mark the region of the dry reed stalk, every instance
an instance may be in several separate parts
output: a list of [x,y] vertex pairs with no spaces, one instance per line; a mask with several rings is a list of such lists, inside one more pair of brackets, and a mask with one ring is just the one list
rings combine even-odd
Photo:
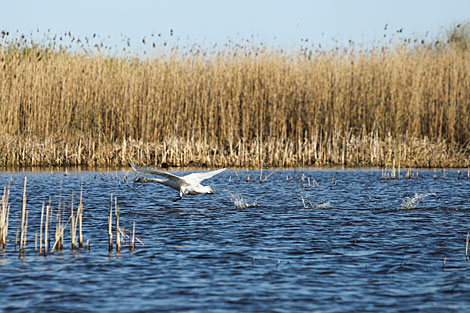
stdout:
[[10,206],[8,202],[9,200],[9,191],[10,193],[9,187],[5,186],[1,201],[0,214],[0,245],[2,245],[2,248],[5,249],[7,244],[7,240],[9,221],[9,214]]
[[120,251],[120,247],[121,243],[120,240],[120,236],[121,230],[119,226],[119,209],[117,203],[117,197],[115,197],[115,207],[116,225],[116,252],[119,253]]
[[466,242],[466,247],[465,252],[467,262],[468,260],[468,255],[469,239],[469,233],[467,233]]
[[131,242],[131,250],[135,250],[135,222],[134,220],[133,225],[132,239]]
[[[51,250],[60,251],[64,249],[63,243],[65,231],[67,224],[64,222],[63,217],[63,213],[59,209],[56,218],[56,223],[55,240]],[[72,227],[71,229],[71,235],[72,233]],[[52,207],[51,209],[51,214],[52,212]]]
[[264,177],[264,182],[266,183],[268,178],[273,175],[276,171],[273,170],[273,171]]
[[25,228],[26,208],[26,190],[27,182],[27,178],[25,175],[24,185],[23,200],[22,205],[21,218],[20,225],[21,229],[20,242],[20,246],[19,251],[20,255],[22,254],[24,246],[23,246],[25,239],[26,234],[25,233]]
[[395,160],[393,160],[393,166],[392,171],[390,177],[393,181],[394,180],[396,179],[395,168]]
[[71,244],[71,249],[73,250],[75,249],[76,239],[76,221],[74,217],[73,198],[73,192],[72,190],[71,201],[70,226]]
[[44,239],[44,256],[47,256],[48,250],[48,235],[49,217],[50,207],[48,204],[46,207],[46,218],[45,222]]
[[63,213],[61,209],[61,192],[60,190],[59,197],[59,203],[57,212],[56,216],[56,220],[55,235],[54,244],[51,250],[55,250],[59,251],[63,250],[62,240],[64,229],[65,228],[63,219],[62,215]]
[[[56,223],[55,230],[54,243],[51,250],[60,251],[64,249],[63,243],[65,227],[65,223],[63,219],[63,215],[64,213],[62,209],[62,180],[60,183],[59,196],[59,200],[58,207],[56,215]],[[50,210],[51,220],[53,216],[52,213],[52,208],[49,203]]]
[[26,247],[27,237],[28,221],[28,218],[29,212],[27,209],[26,212],[25,222],[24,229],[24,236],[23,240],[24,240],[23,244],[23,248],[25,251]]
[[83,220],[82,216],[83,210],[83,200],[82,202],[83,195],[83,178],[82,176],[81,189],[80,196],[80,200],[77,214],[78,216],[79,234],[79,248],[82,248],[83,246],[82,224],[82,220]]
[[43,201],[41,212],[40,225],[40,231],[39,248],[39,254],[43,253],[42,252],[42,245],[43,227],[43,221],[44,213],[45,201]]
[[238,172],[235,168],[234,170],[236,177],[237,175],[238,182],[242,181],[241,180],[238,174]]
[[110,211],[108,219],[108,226],[109,243],[109,247],[108,251],[111,252],[113,251],[113,242],[112,223],[112,219],[113,213],[112,215],[113,200],[113,196],[111,193],[110,210]]

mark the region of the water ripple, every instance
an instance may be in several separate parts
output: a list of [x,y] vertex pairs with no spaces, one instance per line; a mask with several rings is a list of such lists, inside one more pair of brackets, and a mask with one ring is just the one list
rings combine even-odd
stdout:
[[[229,179],[236,174],[229,170],[211,179],[210,184],[217,192],[213,195],[188,196],[175,203],[166,200],[174,191],[163,186],[151,184],[133,184],[131,179],[125,180],[126,172],[70,172],[66,177],[61,173],[4,172],[0,174],[0,186],[6,186],[11,179],[9,241],[6,250],[0,250],[0,280],[2,284],[0,310],[19,312],[43,311],[106,312],[190,311],[195,312],[269,311],[280,312],[307,311],[469,311],[468,296],[470,289],[470,267],[465,258],[465,243],[470,212],[470,181],[455,178],[457,174],[449,170],[447,180],[433,180],[431,171],[420,171],[419,179],[395,181],[380,180],[381,172],[373,170],[311,170],[277,171],[265,182]],[[66,230],[64,251],[51,253],[46,257],[37,255],[34,250],[34,235],[39,229],[42,202],[50,203],[56,212],[59,203],[69,213],[73,194],[74,207],[77,208],[82,178],[84,211],[83,235],[91,244],[90,250],[70,251],[70,236]],[[118,255],[115,251],[108,253],[108,217],[111,194],[116,196],[120,210],[120,227],[131,230],[135,221],[137,235],[145,245],[137,244],[136,250],[129,250],[126,242]],[[14,244],[23,195],[23,179],[28,175],[27,202],[29,217],[26,252],[20,259]],[[260,174],[252,171],[252,178]],[[54,231],[55,217],[51,224]]]

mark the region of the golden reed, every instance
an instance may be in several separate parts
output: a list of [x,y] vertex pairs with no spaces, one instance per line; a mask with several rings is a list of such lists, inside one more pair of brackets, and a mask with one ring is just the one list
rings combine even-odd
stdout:
[[[163,46],[160,42],[146,44],[157,47],[151,57],[137,57],[129,54],[113,55],[107,47],[92,41],[98,38],[77,39],[69,33],[51,38],[40,44],[2,32],[0,52],[0,166],[82,165],[103,166],[127,165],[131,162],[160,166],[187,166],[282,167],[335,165],[358,166],[391,166],[393,162],[404,167],[467,167],[470,154],[470,50],[439,42],[429,43],[407,40],[370,48],[356,48],[352,45],[344,49],[318,50],[314,46],[288,50],[269,48],[261,43],[229,43],[224,48],[202,49]],[[68,46],[61,45],[68,38]]]

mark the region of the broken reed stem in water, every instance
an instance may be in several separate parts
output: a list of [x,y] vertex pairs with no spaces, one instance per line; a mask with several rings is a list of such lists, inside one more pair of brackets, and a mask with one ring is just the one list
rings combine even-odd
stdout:
[[9,221],[9,211],[10,207],[8,203],[9,195],[9,187],[5,186],[4,189],[3,195],[1,200],[0,215],[0,244],[4,250],[6,248],[8,231]]
[[43,253],[42,252],[42,243],[43,225],[43,221],[44,213],[45,201],[43,201],[41,212],[40,227],[40,231],[39,248],[39,254]]
[[108,221],[109,229],[108,227],[109,241],[109,247],[108,251],[111,252],[113,251],[113,241],[112,224],[112,214],[113,198],[113,194],[111,194],[110,209],[109,218],[108,216]]
[[117,203],[117,197],[115,197],[115,206],[116,224],[116,252],[119,253],[120,251],[120,244],[121,244],[120,240],[120,236],[119,219],[119,209]]
[[395,168],[395,160],[393,160],[392,172],[391,173],[390,177],[393,181],[394,180],[396,179]]
[[[66,227],[68,223],[65,223],[64,218],[63,220],[64,210],[61,209],[61,200],[59,200],[59,205],[58,212],[56,216],[56,228],[54,246],[53,244],[52,250],[58,251],[62,251],[64,248],[64,236]],[[71,237],[74,237],[75,231],[71,226],[70,232],[71,230]],[[72,194],[72,202],[73,200],[73,192]],[[69,220],[73,219],[69,216]],[[72,225],[75,222],[71,222]],[[72,245],[74,245],[74,242],[72,242]],[[72,209],[73,211],[73,206]],[[52,215],[52,210],[51,213]],[[76,220],[75,223],[76,225]]]
[[132,239],[131,244],[131,250],[135,250],[135,222],[134,220],[133,225]]
[[[66,224],[63,218],[64,211],[59,209],[56,218],[56,228],[54,246],[53,244],[52,250],[58,251],[62,251],[64,249],[64,245],[63,245],[65,230],[68,224],[68,221]],[[74,229],[71,225],[70,228],[72,246],[72,250],[75,245],[76,241],[75,237],[76,231],[76,225]],[[76,219],[75,218],[74,220],[73,216],[69,217],[70,224],[72,225],[77,223]],[[72,202],[73,200],[73,192],[72,194]],[[51,210],[51,215],[52,213],[52,208]],[[72,240],[73,237],[75,240]],[[72,209],[73,211],[73,207],[72,205]]]
[[465,252],[467,262],[468,260],[468,255],[469,239],[469,232],[467,232],[466,243],[466,247]]
[[266,176],[265,175],[264,182],[267,182],[267,179],[277,171],[273,170],[271,173]]
[[48,250],[48,233],[49,217],[50,207],[51,206],[47,205],[46,210],[46,219],[45,223],[44,240],[44,256],[47,256]]
[[21,226],[20,245],[20,251],[19,249],[20,256],[23,251],[24,246],[23,248],[25,233],[25,227],[26,207],[26,190],[27,182],[27,178],[25,175],[24,186],[23,199],[21,215],[20,228]]
[[70,223],[71,241],[71,249],[73,250],[75,249],[75,245],[76,237],[75,239],[76,231],[76,222],[74,217],[73,200],[73,192],[72,190],[71,201],[71,210]]
[[25,222],[24,229],[23,246],[23,250],[27,249],[26,248],[27,236],[28,222],[28,218],[29,212],[30,211],[26,210]]
[[[56,217],[56,223],[55,242],[53,248],[54,249],[59,250],[63,250],[64,246],[63,245],[63,240],[65,228],[63,218],[62,202],[61,200],[62,198],[62,182],[61,180],[60,184],[58,209]],[[58,245],[57,247],[55,246]]]
[[83,204],[82,197],[83,199],[83,178],[82,176],[81,189],[80,196],[80,200],[77,214],[78,214],[79,233],[79,248],[82,248],[83,246],[82,224],[82,220]]
[[63,243],[61,239],[63,235],[63,223],[61,205],[61,193],[59,196],[59,203],[57,212],[56,217],[55,237],[54,244],[51,250],[55,250],[58,251],[63,250]]
[[83,242],[82,225],[82,216],[83,206],[84,205],[80,204],[78,210],[78,218],[79,236],[79,248],[82,248],[83,246]]

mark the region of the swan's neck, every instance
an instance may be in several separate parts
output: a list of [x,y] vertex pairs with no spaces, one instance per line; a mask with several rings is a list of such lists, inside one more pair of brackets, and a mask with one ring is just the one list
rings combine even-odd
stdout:
[[167,180],[156,178],[148,178],[143,176],[143,177],[138,178],[135,182],[138,183],[147,183],[151,182],[156,183],[162,183],[166,181]]

